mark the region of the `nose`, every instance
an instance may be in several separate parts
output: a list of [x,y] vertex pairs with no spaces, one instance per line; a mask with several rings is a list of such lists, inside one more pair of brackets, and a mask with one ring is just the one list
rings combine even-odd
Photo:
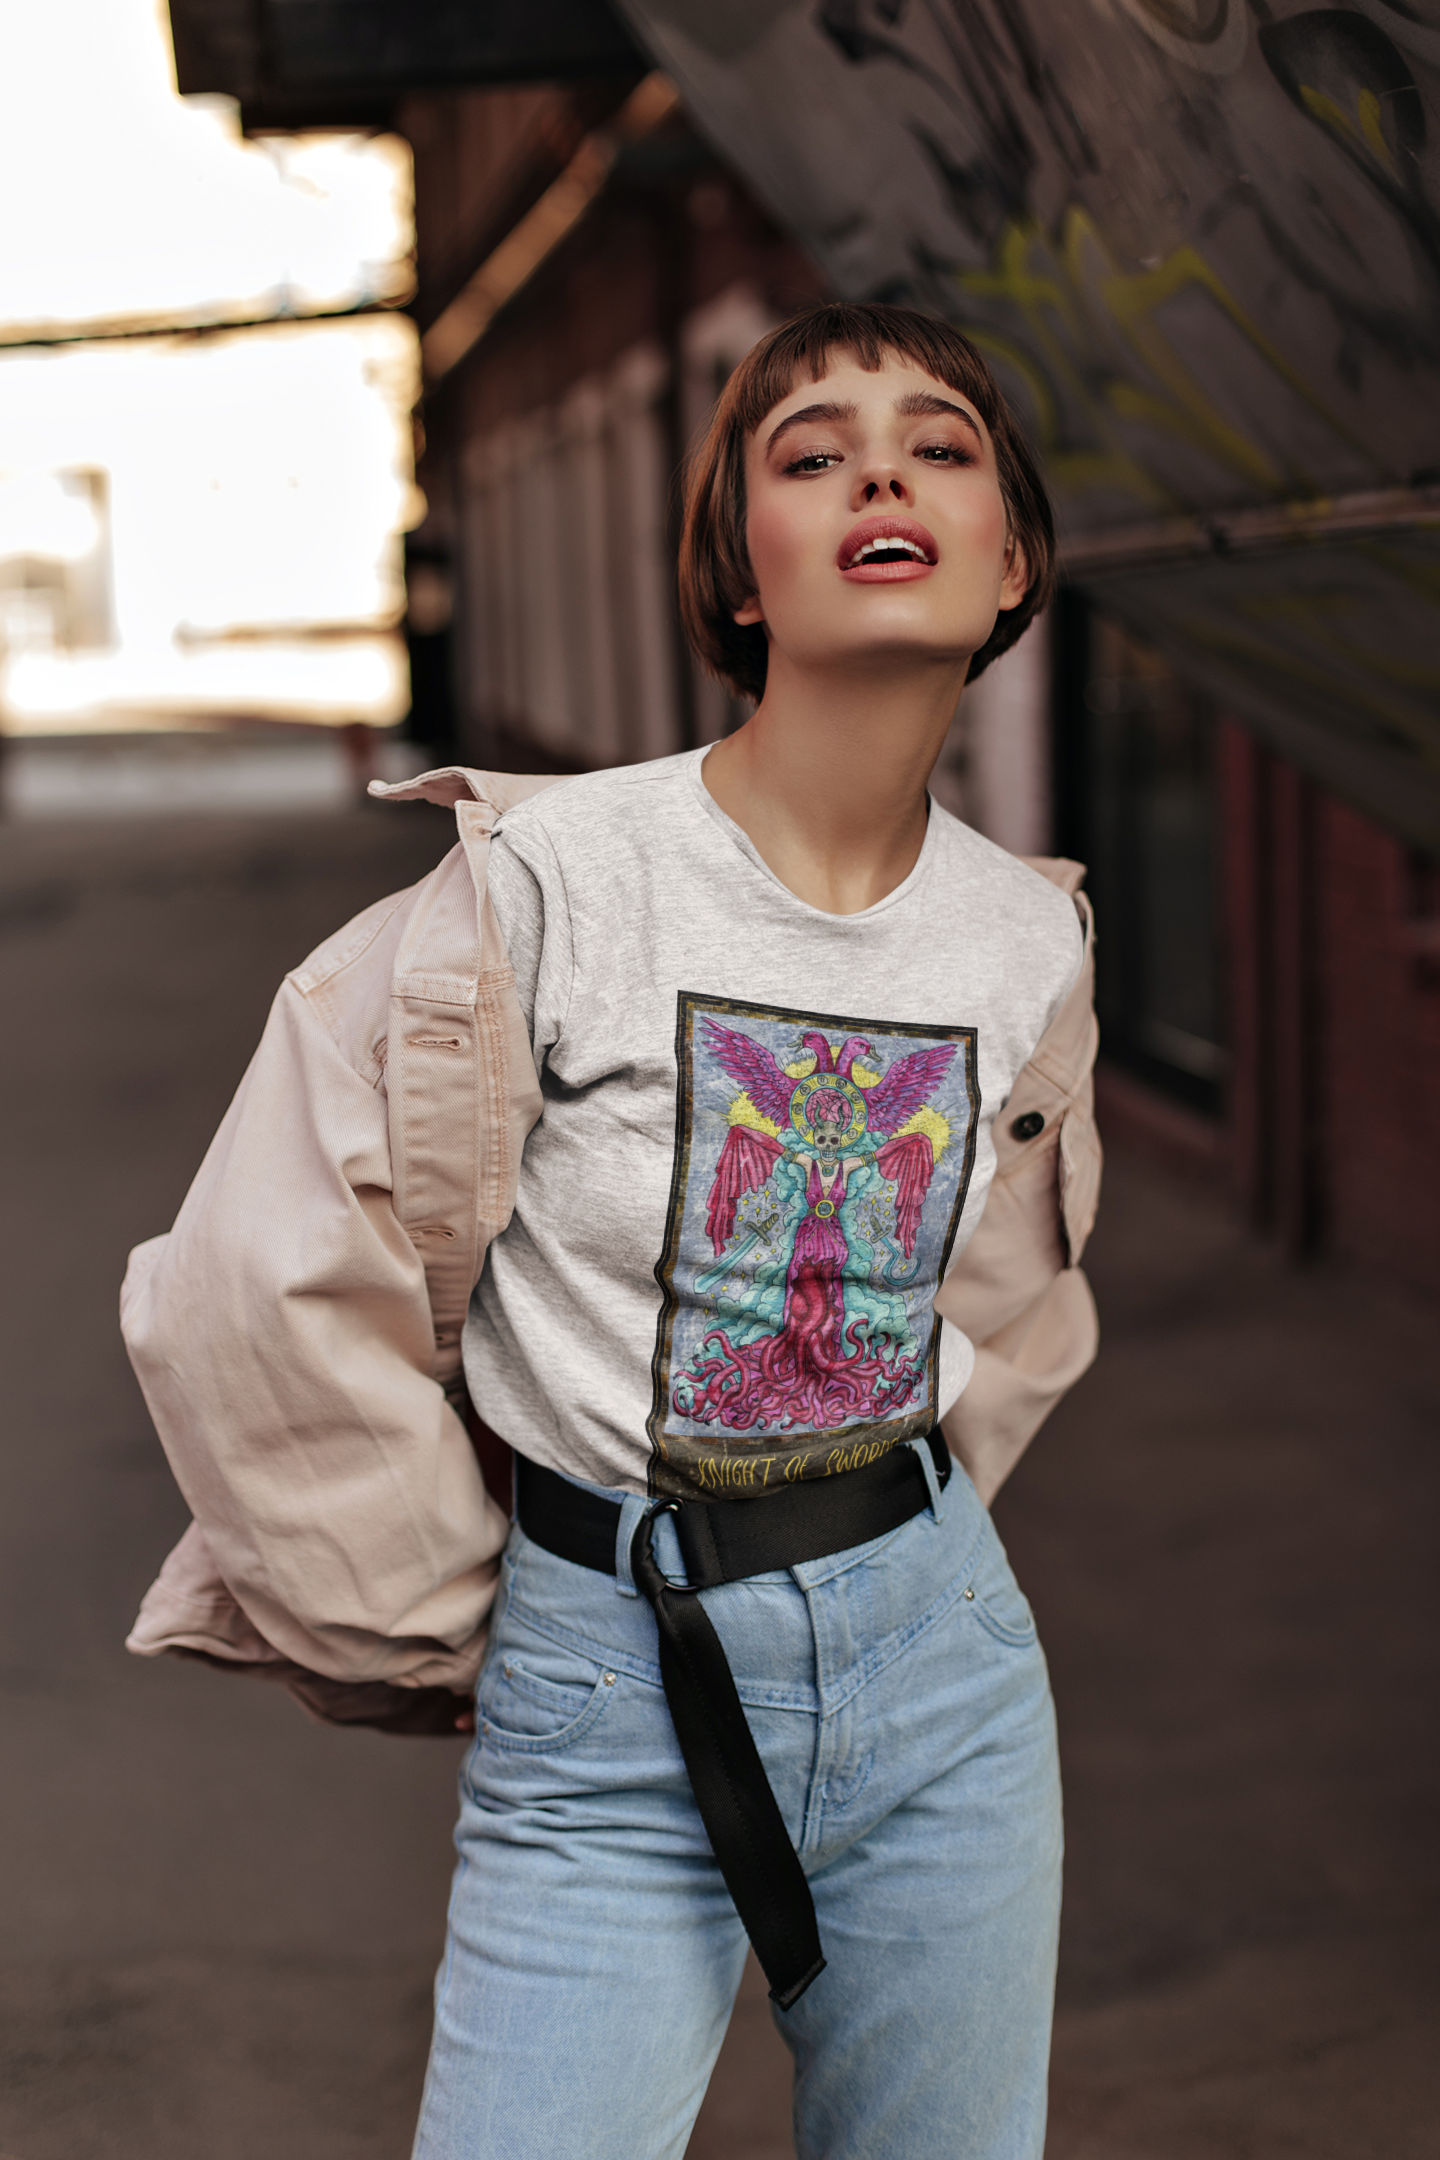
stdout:
[[857,462],[851,500],[853,510],[896,503],[904,505],[912,504],[914,499],[905,470],[894,452],[876,445]]

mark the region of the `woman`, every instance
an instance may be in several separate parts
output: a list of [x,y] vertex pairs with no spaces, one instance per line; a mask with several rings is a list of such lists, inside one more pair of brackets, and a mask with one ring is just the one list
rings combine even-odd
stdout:
[[[702,659],[757,708],[742,729],[707,752],[569,783],[506,815],[491,850],[490,886],[545,1089],[508,1230],[494,1243],[466,1331],[471,1395],[525,1461],[463,1797],[457,1874],[416,2160],[682,2154],[738,1985],[749,1919],[797,2065],[796,2135],[805,2160],[1040,2155],[1059,1884],[1059,1803],[1051,1704],[1034,1629],[983,1509],[962,1475],[940,1488],[926,1440],[964,1381],[967,1347],[935,1324],[935,1292],[986,1197],[990,1121],[1077,978],[1083,941],[1070,899],[929,804],[925,786],[968,674],[1016,637],[1050,590],[1051,526],[1039,482],[983,364],[959,336],[923,317],[882,307],[813,310],[765,339],[732,378],[692,470],[681,565],[685,622]],[[792,1895],[776,1861],[769,1897],[746,1880],[746,1827],[764,1844],[763,1800],[731,1836],[703,1782],[746,1765],[707,1763],[673,1670],[705,1647],[667,1635],[701,1600],[658,1606],[668,1700],[635,1520],[647,1496],[737,1509],[745,1520],[887,1470],[909,1480],[904,1524],[702,1593],[815,1909],[821,1971],[802,1915],[767,1941],[767,1918]],[[617,1511],[619,1573],[566,1556],[565,1506],[525,1465],[540,1465]],[[650,1517],[654,1562],[676,1584],[688,1571],[670,1514]]]
[[[803,2160],[1039,2160],[1062,1844],[1053,1714],[1035,1629],[974,1484],[951,1460],[940,1421],[987,1496],[1093,1346],[1093,1313],[1074,1265],[1094,1203],[1083,1121],[1093,1043],[1082,919],[1070,894],[933,806],[925,788],[964,684],[1015,640],[1050,592],[1054,543],[1043,488],[983,361],[956,331],[900,308],[815,308],[765,338],[732,377],[690,474],[680,594],[691,643],[755,713],[714,748],[533,791],[490,826],[465,799],[451,884],[371,910],[296,973],[166,1249],[142,1248],[127,1295],[127,1338],[197,1522],[147,1602],[132,1648],[185,1648],[282,1669],[330,1713],[416,1731],[438,1698],[447,1726],[483,1650],[416,2160],[679,2160],[723,2036],[750,1936],[796,2062],[795,2140]],[[516,1515],[494,1589],[495,1519],[433,1378],[457,1354],[439,1306],[476,1277],[423,1188],[450,1146],[456,1168],[529,1127],[462,1330],[469,1396],[516,1453]],[[474,1136],[459,1073],[485,1000],[523,1046]],[[479,973],[441,977],[425,944],[471,871],[481,896]],[[422,1073],[435,1073],[421,1148],[406,1127]],[[461,773],[416,785],[453,801],[481,780]]]

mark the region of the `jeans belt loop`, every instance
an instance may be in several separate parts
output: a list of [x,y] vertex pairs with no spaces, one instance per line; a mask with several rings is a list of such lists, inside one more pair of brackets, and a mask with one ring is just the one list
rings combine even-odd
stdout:
[[932,1518],[937,1524],[943,1519],[944,1503],[943,1491],[940,1484],[933,1452],[928,1437],[905,1442],[914,1451],[919,1461],[929,1493]]
[[650,1502],[645,1495],[628,1494],[622,1499],[616,1537],[615,1564],[616,1587],[619,1594],[634,1599],[641,1595],[633,1573],[631,1553],[636,1531],[642,1516],[649,1510]]

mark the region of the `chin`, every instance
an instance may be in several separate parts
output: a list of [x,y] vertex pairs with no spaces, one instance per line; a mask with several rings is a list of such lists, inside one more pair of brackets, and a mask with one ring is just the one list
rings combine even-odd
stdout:
[[838,666],[964,666],[986,640],[994,624],[957,627],[949,623],[943,633],[901,625],[859,627],[852,622],[823,639],[798,640],[787,646],[772,638],[772,656],[779,649],[795,671],[827,670]]

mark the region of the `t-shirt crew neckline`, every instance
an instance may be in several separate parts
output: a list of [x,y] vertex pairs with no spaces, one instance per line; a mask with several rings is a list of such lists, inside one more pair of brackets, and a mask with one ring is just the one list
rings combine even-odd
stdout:
[[937,827],[933,801],[927,793],[927,829],[918,858],[907,877],[887,895],[864,910],[847,915],[819,909],[796,895],[771,869],[742,828],[726,814],[705,787],[701,767],[711,745],[702,745],[688,754],[686,766],[688,782],[702,809],[774,891],[804,916],[829,926],[866,925],[911,896],[928,871],[938,844]]

